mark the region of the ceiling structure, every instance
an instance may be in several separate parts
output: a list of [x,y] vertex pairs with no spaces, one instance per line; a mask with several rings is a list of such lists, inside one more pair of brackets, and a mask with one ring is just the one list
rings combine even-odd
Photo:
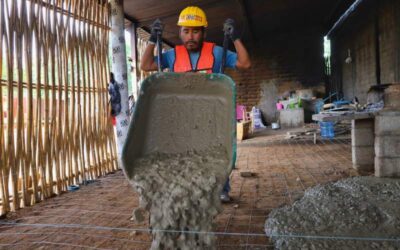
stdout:
[[207,29],[207,40],[221,44],[223,39],[222,26],[224,21],[228,18],[234,18],[243,34],[244,40],[251,39],[257,39],[278,34],[282,34],[310,29],[317,30],[323,35],[327,32],[339,17],[355,0],[193,0],[189,1],[175,0],[124,0],[124,9],[126,19],[136,23],[145,30],[149,30],[151,24],[155,19],[160,18],[165,25],[163,37],[170,45],[179,43],[178,29],[176,24],[180,11],[187,6],[192,5],[201,7],[205,12],[207,16],[209,25]]

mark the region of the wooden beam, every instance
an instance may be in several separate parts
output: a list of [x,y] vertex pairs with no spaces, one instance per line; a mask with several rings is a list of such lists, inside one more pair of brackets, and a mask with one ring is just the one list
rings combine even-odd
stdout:
[[[162,12],[162,14],[156,14],[147,17],[142,19],[136,20],[138,21],[137,23],[140,27],[149,25],[157,18],[163,21],[163,19],[176,17],[177,20],[179,15],[179,14],[182,9],[188,6],[194,6],[192,5],[198,6],[203,9],[207,8],[208,7],[212,7],[216,5],[217,4],[222,4],[227,1],[230,1],[228,0],[195,0],[197,1],[192,1],[185,6],[182,6],[180,10],[180,6],[175,6],[179,9],[174,8],[174,11]],[[155,11],[156,5],[154,9],[153,7],[154,13],[158,12],[157,11],[156,9]],[[157,7],[160,8],[162,7]]]
[[124,14],[124,18],[130,21],[132,23],[137,24],[140,22],[138,20],[130,16],[131,15]]

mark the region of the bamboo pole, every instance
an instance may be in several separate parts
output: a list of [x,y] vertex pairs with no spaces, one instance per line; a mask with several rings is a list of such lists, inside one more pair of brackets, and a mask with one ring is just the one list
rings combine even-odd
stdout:
[[57,182],[56,189],[56,193],[60,193],[62,190],[61,183],[58,181],[60,177],[60,173],[61,163],[59,157],[58,147],[60,138],[57,134],[57,127],[59,123],[57,119],[57,111],[56,88],[58,72],[57,58],[57,40],[55,37],[57,30],[58,25],[57,12],[55,11],[58,0],[52,0],[52,15],[51,17],[54,23],[50,29],[50,42],[49,47],[50,55],[51,71],[50,69],[51,79],[51,115],[51,148],[52,162],[53,168]]
[[[33,188],[31,205],[39,201],[38,190],[37,175],[37,171],[35,162],[34,157],[35,156],[33,148],[34,148],[33,138],[33,128],[34,124],[33,115],[33,77],[32,50],[32,46],[34,26],[31,33],[28,29],[24,29],[24,36],[28,39],[25,39],[26,50],[25,59],[27,67],[28,75],[27,73],[28,97],[28,103],[27,139],[26,137],[27,153],[26,163],[28,166],[28,172],[32,179],[32,187]],[[32,17],[34,16],[34,6],[35,5],[31,4],[29,10],[29,16]],[[29,27],[27,20],[23,27]],[[35,25],[35,20],[31,20],[31,24]]]
[[[9,126],[8,133],[9,159],[10,159],[9,164],[11,175],[12,197],[18,197],[18,182],[17,163],[15,148],[14,119],[14,91],[13,87],[11,83],[14,77],[13,75],[14,67],[14,60],[15,62],[14,53],[15,49],[14,44],[14,32],[9,32],[8,35],[9,55],[8,56],[8,76],[10,81],[9,83],[8,96],[9,94],[8,103],[9,110],[8,125]],[[8,19],[9,20],[8,25],[9,31],[15,30],[16,18],[16,4],[13,0],[10,7],[11,11],[10,15]],[[19,208],[18,199],[13,198],[12,201],[12,212]],[[8,10],[8,5],[6,1],[6,7]]]
[[[8,157],[1,157],[0,163],[1,169],[1,185],[2,183],[1,192],[1,197],[3,201],[4,199],[2,210],[3,214],[9,211],[8,181]],[[3,77],[2,67],[3,65],[3,58],[8,58],[7,51],[3,51],[3,46],[7,48],[7,38],[5,32],[6,32],[5,23],[5,19],[4,6],[5,8],[4,0],[0,0],[0,5],[1,9],[0,18],[1,39],[0,43],[1,47],[0,46],[1,52],[1,72],[2,72],[0,76]],[[8,148],[5,143],[7,143],[5,134],[8,134],[8,127],[6,132],[5,130],[6,128],[4,124],[3,111],[3,97],[2,90],[3,86],[1,86],[1,96],[0,94],[1,106],[2,106],[1,111],[2,112],[0,116],[1,128],[0,134],[1,142],[0,140],[1,146],[1,151],[4,152],[2,156],[8,155]],[[5,63],[9,62],[6,59]],[[5,52],[5,54],[2,53]]]
[[39,3],[36,11],[37,20],[37,25],[35,25],[37,35],[35,40],[36,48],[36,103],[37,103],[36,110],[36,124],[35,122],[36,132],[37,136],[36,137],[34,150],[36,150],[35,156],[37,160],[40,179],[39,185],[41,186],[41,194],[40,192],[41,199],[48,197],[46,185],[46,179],[44,159],[43,139],[42,118],[42,103],[41,94],[42,90],[41,67],[41,55],[42,45],[41,41],[43,38],[42,31],[43,33],[42,21],[43,23],[42,14],[43,16],[41,3]]
[[[102,163],[100,157],[100,150],[101,138],[97,136],[99,133],[99,129],[98,131],[100,121],[99,110],[98,106],[93,106],[94,118],[95,121],[93,125],[93,137],[96,143],[95,142],[94,155],[96,164],[98,167],[98,176],[104,175]],[[94,57],[92,57],[93,71],[93,76],[94,80],[99,78],[98,71],[98,65],[99,64],[95,63],[98,59],[98,55],[96,51],[98,47],[98,43],[94,41],[93,52]],[[99,9],[97,5],[94,5],[93,8],[94,9],[93,18],[97,23],[98,21]],[[93,99],[94,103],[101,103],[99,100],[98,92],[97,90],[93,92]],[[97,27],[93,26],[92,31],[92,35],[97,38]],[[94,89],[98,89],[98,81],[94,81],[93,84]]]
[[[65,91],[62,83],[63,79],[63,63],[62,59],[64,55],[63,56],[64,36],[62,31],[64,23],[62,18],[61,20],[56,19],[56,23],[59,34],[57,37],[56,45],[57,61],[57,73],[58,77],[57,86],[58,88],[56,97],[57,101],[55,101],[57,104],[57,120],[55,123],[55,137],[56,145],[54,145],[56,166],[55,165],[57,175],[60,179],[64,179],[64,176],[62,166],[63,162],[62,157],[63,152],[62,151],[63,132],[62,123],[62,91]],[[60,191],[64,189],[64,187],[61,183],[57,181],[57,187]],[[63,4],[65,1],[56,1],[59,3]]]
[[[71,74],[72,96],[71,94],[72,99],[71,104],[72,102],[71,113],[72,113],[71,120],[72,131],[70,135],[70,143],[71,159],[73,167],[73,173],[71,173],[71,176],[74,175],[73,183],[75,184],[79,183],[79,175],[76,174],[79,172],[78,167],[78,163],[79,159],[76,148],[76,133],[77,129],[76,120],[76,100],[75,83],[77,79],[77,72],[74,66],[78,64],[78,60],[76,60],[76,38],[72,36],[72,43],[73,45],[71,51],[71,67],[72,71]],[[77,1],[74,1],[72,6],[74,15],[73,16],[73,20],[77,19],[76,18],[77,12]],[[73,25],[71,34],[76,34],[76,25]]]
[[[87,178],[85,168],[84,153],[84,149],[83,142],[84,144],[83,136],[78,136],[83,133],[82,126],[82,114],[81,109],[82,111],[81,95],[78,90],[78,111],[77,113],[78,117],[76,139],[79,146],[79,154],[80,164],[81,180],[86,183]],[[83,28],[83,22],[80,22],[77,33],[78,44],[77,48],[77,52],[76,54],[78,63],[77,63],[78,81],[77,80],[78,89],[80,89],[83,75],[82,77],[81,71],[83,70],[83,58],[81,52],[83,50],[82,45],[82,34],[81,32]],[[77,8],[79,17],[83,15],[83,0],[78,0]]]
[[[69,120],[69,99],[68,92],[64,90],[63,94],[63,98],[64,102],[63,109],[64,116],[63,117],[63,135],[64,139],[62,141],[62,159],[65,164],[64,170],[63,177],[67,177],[71,171],[71,167],[69,159],[68,160],[69,154],[68,150],[69,142],[69,125],[70,127]],[[69,82],[69,46],[66,45],[70,43],[68,34],[67,29],[63,28],[64,38],[65,43],[63,47],[64,51],[62,52],[64,53],[63,60],[64,83],[64,88],[68,88]],[[71,0],[66,0],[66,5],[69,13],[71,9]],[[70,15],[68,15],[65,23],[65,27],[69,27],[70,23]],[[71,184],[69,177],[67,180],[66,186]]]
[[[75,91],[79,91],[83,93],[88,93],[94,91],[99,91],[96,89],[90,88],[92,89],[87,88],[83,89],[81,86],[79,90],[78,87],[75,87]],[[12,83],[14,88],[18,87],[20,83],[21,84],[24,89],[26,89],[28,88],[28,83],[25,82],[19,83],[17,81],[13,81]],[[54,88],[56,91],[73,91],[71,87],[69,85],[67,90],[64,89],[64,86],[60,86],[56,85]],[[0,80],[0,85],[4,87],[7,87],[8,85],[8,81],[4,80]],[[45,89],[45,87],[42,83],[40,88]],[[49,89],[52,90],[54,86],[48,86]],[[102,92],[108,92],[104,89],[101,89]],[[36,82],[35,85],[36,87]]]
[[[17,138],[16,159],[18,168],[16,172],[18,175],[16,176],[17,184],[19,179],[20,181],[19,175],[23,176],[22,177],[21,185],[22,193],[22,197],[21,204],[23,208],[29,203],[28,199],[27,188],[27,174],[25,156],[24,152],[26,152],[23,147],[26,146],[23,144],[24,136],[24,128],[23,124],[24,116],[23,107],[24,109],[23,96],[23,92],[22,85],[18,83],[18,103],[17,124],[17,128],[16,132]],[[23,54],[22,50],[23,44],[23,30],[22,26],[25,22],[26,14],[26,2],[23,1],[21,4],[21,17],[16,24],[16,48],[17,70],[17,78],[19,83],[23,81],[23,70],[22,72]],[[16,191],[19,192],[20,188]]]
[[[53,165],[51,141],[51,133],[49,119],[50,121],[50,115],[49,86],[50,88],[49,81],[49,73],[50,69],[48,63],[50,59],[49,56],[49,49],[48,51],[50,36],[50,32],[44,32],[45,39],[44,40],[43,56],[44,70],[44,82],[45,86],[44,93],[45,104],[44,123],[44,151],[46,155],[46,171],[48,192],[52,197],[54,194],[54,189],[52,185],[54,179],[53,176]],[[45,7],[45,20],[46,24],[50,23],[50,9]]]
[[[92,92],[91,92],[86,96],[88,97],[87,101],[88,121],[87,126],[88,130],[87,134],[88,138],[88,146],[89,152],[88,152],[90,160],[90,166],[96,166],[94,156],[92,139],[93,141],[92,132],[93,123],[92,106],[93,108],[92,99]],[[93,78],[92,71],[91,56],[90,58],[91,51],[87,50],[86,58],[88,67],[87,70],[88,79],[94,79]],[[92,6],[89,6],[87,14],[88,15],[88,19],[91,19],[92,13],[93,11]],[[88,25],[87,32],[87,36],[91,38],[91,29]],[[96,169],[96,167],[94,167],[94,171],[92,174],[94,178],[98,177]],[[92,85],[92,81],[90,80],[87,83],[89,88],[93,87]],[[87,40],[85,45],[89,48],[89,41]],[[90,2],[86,3],[90,5]]]

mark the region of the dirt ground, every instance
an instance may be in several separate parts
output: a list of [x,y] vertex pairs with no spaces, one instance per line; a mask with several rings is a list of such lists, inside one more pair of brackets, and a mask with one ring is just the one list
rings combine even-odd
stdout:
[[[217,235],[218,249],[273,249],[273,245],[264,234],[264,223],[271,210],[293,202],[303,196],[304,192],[307,188],[352,176],[358,175],[352,168],[351,157],[351,145],[349,136],[344,136],[331,140],[320,140],[314,145],[312,138],[285,140],[285,130],[277,131],[266,131],[258,133],[256,137],[244,141],[238,144],[237,168],[232,172],[231,179],[233,202],[223,205],[223,212],[216,218],[214,231]],[[78,191],[66,193],[38,204],[32,207],[22,209],[0,220],[0,248],[5,249],[148,249],[151,241],[148,224],[135,224],[131,219],[132,210],[138,206],[138,196],[125,178],[122,172],[118,171],[80,188]],[[241,171],[250,171],[256,174],[251,177],[241,177]]]

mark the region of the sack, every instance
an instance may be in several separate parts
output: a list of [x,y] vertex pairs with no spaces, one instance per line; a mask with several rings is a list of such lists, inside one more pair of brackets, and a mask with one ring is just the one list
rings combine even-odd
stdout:
[[253,129],[260,128],[265,128],[265,126],[262,122],[261,115],[261,113],[259,109],[255,107],[252,108],[253,125]]
[[117,116],[121,111],[121,95],[119,91],[119,87],[117,83],[112,83],[112,81],[109,85],[108,89],[110,97],[111,109],[111,115],[113,116]]

